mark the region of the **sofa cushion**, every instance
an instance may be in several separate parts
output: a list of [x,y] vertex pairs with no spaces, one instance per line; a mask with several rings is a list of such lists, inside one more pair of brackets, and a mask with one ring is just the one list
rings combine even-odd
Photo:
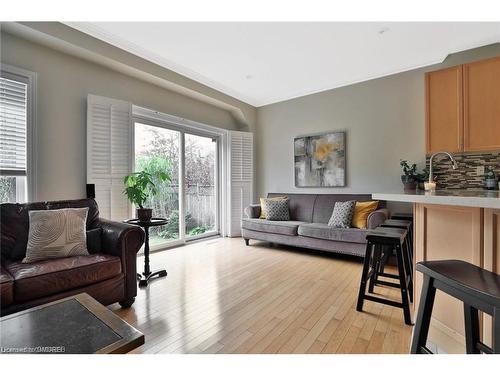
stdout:
[[119,257],[101,254],[96,255],[80,256],[49,260],[26,264],[19,261],[5,263],[6,270],[11,274],[14,279],[14,299],[18,302],[22,302],[81,287],[101,281],[109,279],[121,273],[121,261]]
[[[372,201],[371,195],[359,194],[318,194],[314,203],[314,211],[312,220],[309,222],[318,223],[323,223],[327,224],[332,214],[334,206],[336,202],[341,202],[354,200],[355,201]],[[382,207],[383,202],[380,202],[380,207]]]
[[290,219],[289,208],[289,204],[288,199],[275,200],[269,199],[266,203],[266,219],[272,221],[289,221]]
[[1,306],[7,306],[13,303],[13,285],[14,284],[12,276],[5,270],[3,266],[0,266],[0,302]]
[[298,235],[306,237],[346,242],[357,243],[366,243],[366,230],[355,228],[335,228],[322,223],[308,223],[302,224],[298,227]]
[[296,221],[270,221],[263,219],[257,219],[244,218],[242,221],[242,228],[255,231],[269,233],[288,235],[293,236],[297,235],[299,225],[304,224],[304,222]]

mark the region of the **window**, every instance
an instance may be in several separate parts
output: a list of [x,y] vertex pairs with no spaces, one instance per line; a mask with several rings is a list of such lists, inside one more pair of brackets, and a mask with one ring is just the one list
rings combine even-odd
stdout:
[[33,164],[31,160],[34,151],[32,146],[33,142],[33,119],[32,106],[33,97],[34,73],[22,71],[15,68],[2,66],[0,81],[0,203],[9,202],[24,202],[33,199],[34,183],[32,176],[34,172]]

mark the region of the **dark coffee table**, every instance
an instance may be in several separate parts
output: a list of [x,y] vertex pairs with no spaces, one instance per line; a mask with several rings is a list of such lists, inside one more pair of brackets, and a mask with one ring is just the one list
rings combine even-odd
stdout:
[[2,317],[0,321],[0,353],[8,354],[23,353],[50,353],[59,354],[126,353],[144,344],[144,335],[87,294],[83,293]]
[[163,277],[167,276],[167,270],[162,270],[151,272],[150,268],[149,251],[150,253],[149,240],[149,228],[168,224],[168,220],[163,218],[153,218],[149,221],[141,221],[138,219],[131,219],[123,221],[129,224],[137,225],[143,228],[145,232],[144,255],[144,270],[142,274],[137,273],[137,279],[139,282],[139,287],[143,287],[147,286],[149,281],[154,278]]

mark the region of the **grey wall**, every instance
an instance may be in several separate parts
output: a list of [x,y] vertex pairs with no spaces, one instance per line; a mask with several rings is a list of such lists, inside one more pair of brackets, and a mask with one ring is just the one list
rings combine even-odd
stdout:
[[[192,120],[227,129],[238,130],[240,125],[228,111],[165,89],[96,64],[18,37],[8,33],[1,32],[1,62],[38,73],[37,116],[38,139],[37,146],[37,199],[44,200],[77,198],[85,196],[86,170],[86,99],[88,93],[129,101],[135,104]],[[252,106],[246,106],[245,111],[256,111]]]
[[[407,159],[425,166],[425,134],[424,69],[419,69],[332,90],[258,108],[256,138],[257,196],[263,196],[268,192],[354,193],[393,192],[401,189],[399,159]],[[342,130],[347,132],[346,141],[347,148],[346,163],[346,188],[294,188],[293,138],[300,135],[328,132]],[[482,58],[500,55],[500,46],[497,44],[450,56],[444,63],[425,69],[433,70]],[[402,209],[410,209],[407,205]]]

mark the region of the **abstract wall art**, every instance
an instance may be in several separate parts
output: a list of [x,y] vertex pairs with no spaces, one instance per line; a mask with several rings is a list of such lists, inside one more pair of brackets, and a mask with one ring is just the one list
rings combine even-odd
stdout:
[[298,137],[294,139],[295,187],[341,187],[345,186],[345,170],[346,166],[345,153],[345,132],[334,132],[326,134],[305,136]]

